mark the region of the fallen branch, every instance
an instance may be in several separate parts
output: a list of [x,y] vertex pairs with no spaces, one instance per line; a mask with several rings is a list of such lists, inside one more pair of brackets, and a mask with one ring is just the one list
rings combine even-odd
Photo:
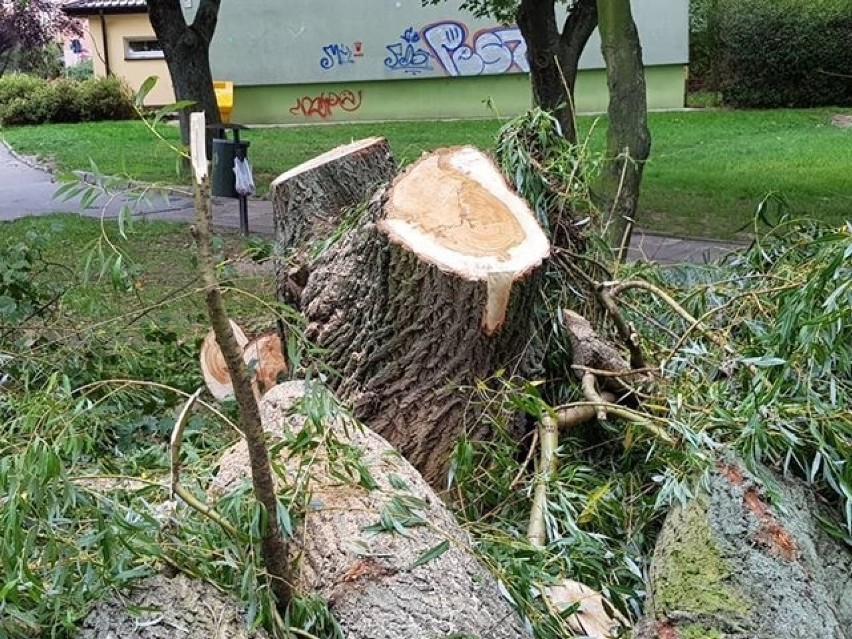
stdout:
[[225,519],[214,510],[197,498],[188,490],[180,484],[180,452],[183,433],[189,414],[204,388],[198,388],[185,403],[176,420],[170,440],[171,454],[171,476],[170,487],[172,500],[176,494],[190,507],[219,525],[230,535],[235,538],[239,537],[238,531]]
[[630,327],[623,317],[613,295],[602,286],[604,285],[599,285],[597,289],[597,295],[611,317],[621,338],[629,350],[630,356],[630,367],[634,369],[646,368],[647,366],[642,354],[639,336],[632,327]]
[[551,478],[556,471],[556,451],[558,447],[558,422],[549,415],[544,415],[540,421],[539,429],[540,437],[540,465],[533,502],[532,501],[527,537],[531,544],[539,547],[544,546],[546,536],[545,525],[545,515],[547,488]]
[[672,297],[663,289],[651,283],[641,280],[630,280],[621,282],[603,282],[604,290],[608,290],[613,299],[618,297],[627,290],[636,288],[650,292],[654,294],[690,325],[690,330],[697,329],[706,335],[709,339],[729,353],[734,353],[733,349],[725,343],[723,339],[713,333],[711,329],[704,325],[687,311]]
[[581,386],[583,393],[587,400],[596,404],[596,416],[599,421],[604,421],[608,418],[604,402],[597,390],[596,386],[597,382],[595,375],[587,372],[582,376]]

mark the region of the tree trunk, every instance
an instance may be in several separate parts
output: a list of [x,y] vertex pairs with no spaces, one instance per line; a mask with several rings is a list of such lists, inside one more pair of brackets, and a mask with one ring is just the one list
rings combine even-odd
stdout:
[[577,143],[577,133],[575,125],[574,90],[580,56],[597,23],[595,0],[576,0],[565,22],[562,33],[558,31],[553,0],[521,0],[516,17],[519,28],[526,43],[534,101],[542,108],[554,113],[562,129],[563,136],[573,143]]
[[366,203],[380,186],[389,182],[396,174],[396,166],[389,146],[385,138],[366,138],[331,150],[280,175],[271,185],[270,193],[272,202],[276,241],[274,253],[279,297],[287,303],[297,303],[306,279],[310,253],[321,248],[317,245],[322,241],[329,241],[339,229],[347,212],[354,214],[356,207]]
[[630,0],[598,0],[598,19],[609,90],[608,164],[604,176],[604,201],[610,215],[607,232],[611,246],[617,249],[620,261],[625,257],[637,212],[640,187],[644,164],[650,152],[651,140],[647,124],[647,100],[641,46],[631,11]]
[[[284,446],[279,461],[290,482],[310,494],[310,505],[297,529],[298,562],[296,590],[319,595],[328,602],[347,639],[431,639],[435,637],[477,637],[493,639],[519,639],[527,636],[512,609],[499,592],[496,581],[471,555],[471,541],[419,474],[380,437],[368,430],[326,415],[317,437],[336,440],[336,462],[330,446],[304,447],[304,458]],[[264,397],[261,410],[265,429],[271,437],[304,438],[305,412],[317,413],[319,405],[328,405],[327,391],[299,380],[277,386]],[[248,476],[247,446],[242,441],[222,457],[211,491],[215,496],[239,486]],[[340,480],[346,473],[341,466],[341,445],[357,453],[372,481],[372,489],[363,488],[356,480]],[[391,519],[397,522],[404,534],[387,525]],[[430,560],[423,555],[434,548],[436,556]]]
[[205,111],[207,124],[219,124],[221,120],[215,94],[209,60],[209,49],[217,23],[220,0],[201,0],[194,21],[190,26],[186,24],[179,0],[148,0],[148,13],[151,24],[164,53],[177,101],[190,100],[195,104],[180,111],[181,132],[183,144],[189,144],[189,113],[195,111]]
[[550,248],[529,207],[510,190],[492,162],[472,147],[439,150],[420,159],[373,200],[357,226],[315,263],[302,296],[302,307],[309,321],[307,336],[328,353],[325,360],[338,375],[330,382],[343,401],[353,406],[355,414],[399,450],[434,487],[444,487],[449,456],[463,427],[475,438],[487,438],[488,428],[479,423],[467,388],[501,370],[528,376],[538,370],[540,362],[536,351],[531,311],[537,290],[535,274]]

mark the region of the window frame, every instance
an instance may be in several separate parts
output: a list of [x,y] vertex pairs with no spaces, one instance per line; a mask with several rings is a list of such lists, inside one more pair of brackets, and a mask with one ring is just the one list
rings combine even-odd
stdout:
[[161,47],[155,50],[135,51],[131,48],[132,44],[138,42],[153,42],[159,44],[156,36],[128,36],[123,38],[124,50],[124,59],[127,61],[152,60],[164,59],[164,53]]

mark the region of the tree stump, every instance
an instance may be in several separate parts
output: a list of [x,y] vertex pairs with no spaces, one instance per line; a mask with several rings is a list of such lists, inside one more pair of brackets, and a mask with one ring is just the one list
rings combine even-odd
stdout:
[[367,201],[380,186],[390,181],[396,173],[396,166],[388,142],[383,138],[372,137],[337,147],[280,175],[271,185],[271,194],[276,241],[275,250],[280,296],[289,301],[295,301],[307,275],[299,272],[307,266],[306,247],[313,242],[330,237],[341,222],[345,212]]
[[326,361],[337,375],[329,382],[340,398],[352,406],[357,417],[390,442],[436,487],[444,487],[449,456],[463,427],[475,438],[486,438],[489,430],[478,422],[469,387],[501,370],[529,377],[540,370],[541,357],[533,327],[533,306],[537,288],[535,274],[549,252],[549,245],[530,208],[509,188],[493,162],[473,147],[457,147],[426,154],[375,197],[354,228],[314,263],[300,303],[309,321],[307,336],[327,352]]
[[[328,402],[327,390],[297,380],[277,386],[264,396],[260,406],[264,429],[273,437],[285,438],[278,461],[288,484],[310,493],[310,503],[297,529],[294,557],[295,590],[324,597],[348,639],[431,639],[437,637],[475,637],[493,639],[521,639],[528,636],[506,599],[500,593],[495,579],[473,556],[469,537],[413,467],[373,432],[327,412],[318,431],[326,442],[334,438],[334,447],[322,443],[299,454],[292,451],[285,443],[303,435],[302,428],[314,428],[297,409],[316,415]],[[209,493],[214,497],[236,488],[249,478],[248,450],[243,440],[224,454]],[[372,480],[370,490],[353,479],[347,482],[339,462],[342,446],[356,452]],[[396,521],[399,529],[385,525],[389,518]]]

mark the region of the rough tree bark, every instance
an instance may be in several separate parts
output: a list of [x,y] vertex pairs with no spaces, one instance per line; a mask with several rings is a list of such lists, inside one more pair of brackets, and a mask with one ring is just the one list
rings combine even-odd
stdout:
[[220,0],[201,0],[192,24],[186,24],[179,0],[148,0],[148,14],[152,27],[163,50],[177,101],[190,100],[194,105],[181,111],[180,119],[183,144],[189,144],[189,113],[193,111],[205,111],[207,124],[218,124],[221,120],[212,81],[212,74],[209,61],[209,49],[217,23]]
[[[341,481],[340,471],[323,444],[305,453],[307,460],[284,449],[279,460],[291,485],[299,485],[311,494],[311,505],[297,529],[299,559],[295,571],[298,591],[317,594],[327,600],[347,639],[431,639],[435,637],[477,637],[493,639],[519,639],[527,636],[514,612],[498,590],[496,580],[472,557],[469,538],[414,468],[396,454],[389,444],[370,430],[330,418],[322,425],[340,442],[356,448],[376,486],[368,491],[356,482]],[[299,380],[279,385],[266,395],[260,405],[264,428],[272,436],[295,437],[305,425],[305,417],[292,409],[310,404],[318,389]],[[211,492],[217,496],[246,481],[248,464],[246,446],[241,442],[223,456]],[[405,534],[375,526],[384,514],[403,522]],[[447,549],[432,560],[414,566],[425,554],[443,544]],[[398,511],[400,503],[411,509],[407,516]],[[311,479],[303,481],[307,471]]]
[[528,206],[511,191],[492,162],[474,148],[441,149],[420,159],[371,202],[358,225],[314,264],[302,297],[302,308],[309,321],[307,336],[328,353],[324,360],[339,374],[330,383],[343,401],[353,406],[356,416],[393,444],[435,487],[444,486],[449,455],[462,429],[466,426],[473,437],[487,437],[487,428],[477,423],[469,392],[460,388],[491,377],[498,369],[532,376],[541,366],[532,324],[533,299],[537,292],[535,273],[549,252],[549,244]]
[[598,0],[598,19],[609,90],[608,162],[604,177],[604,202],[610,214],[610,222],[607,232],[611,246],[617,250],[619,261],[625,258],[638,208],[638,199],[644,164],[650,153],[651,139],[647,124],[647,98],[641,47],[638,32],[632,16],[630,0]]
[[564,137],[573,143],[577,142],[574,108],[574,90],[580,57],[590,37],[597,25],[597,8],[595,0],[574,0],[560,34],[557,25],[554,0],[521,0],[516,17],[519,29],[526,43],[533,94],[536,103],[544,109],[553,112],[560,124]]
[[813,639],[849,639],[852,620],[852,555],[847,544],[826,534],[819,520],[833,520],[833,514],[817,503],[804,483],[779,477],[763,466],[758,469],[769,483],[760,480],[732,455],[723,453],[703,487],[689,503],[672,508],[659,535],[653,559],[646,614],[633,635],[637,639],[669,639],[677,637],[713,637],[723,639]]
[[311,244],[332,237],[347,212],[368,201],[378,188],[392,179],[396,172],[396,166],[388,142],[383,138],[368,138],[337,147],[282,174],[272,183],[270,193],[272,202],[276,241],[274,253],[279,297],[284,301],[297,302],[306,278]]

